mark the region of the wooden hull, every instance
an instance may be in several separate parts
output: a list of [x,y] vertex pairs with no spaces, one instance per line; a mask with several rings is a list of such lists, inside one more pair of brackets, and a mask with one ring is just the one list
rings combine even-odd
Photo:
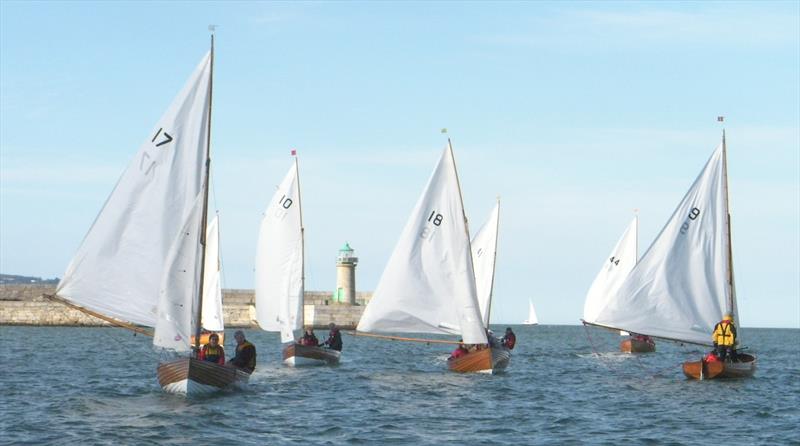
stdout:
[[632,339],[626,339],[621,342],[620,347],[620,352],[633,353],[644,353],[655,352],[655,342],[649,342]]
[[321,347],[306,346],[295,343],[291,343],[284,348],[282,354],[284,364],[291,366],[322,365],[336,365],[339,363],[341,352],[334,350]]
[[747,354],[738,354],[737,358],[739,362],[723,362],[719,361],[711,362],[706,362],[705,360],[684,362],[682,368],[684,373],[687,378],[696,379],[716,379],[745,378],[753,376],[756,369],[756,360],[755,356]]
[[188,395],[206,394],[215,392],[231,386],[245,383],[249,378],[250,374],[233,366],[221,365],[192,358],[182,358],[175,360],[158,364],[157,373],[158,381],[164,391],[170,393]]
[[461,373],[488,373],[495,374],[504,371],[508,365],[510,360],[510,351],[501,347],[495,347],[471,352],[466,355],[456,359],[448,359],[448,366],[449,370]]

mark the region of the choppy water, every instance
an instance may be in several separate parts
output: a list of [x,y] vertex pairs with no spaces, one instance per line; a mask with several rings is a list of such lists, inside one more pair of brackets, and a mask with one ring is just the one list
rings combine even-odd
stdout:
[[247,337],[257,345],[259,364],[247,388],[198,399],[163,394],[155,379],[156,356],[147,339],[119,329],[0,327],[0,340],[5,351],[0,382],[0,444],[291,444],[579,444],[693,444],[720,441],[727,444],[800,444],[800,329],[740,329],[742,337],[758,356],[759,368],[754,379],[734,381],[687,381],[679,371],[682,360],[699,357],[698,348],[659,342],[657,354],[633,356],[617,353],[595,355],[592,351],[614,352],[620,337],[611,333],[568,326],[515,327],[519,340],[507,373],[496,376],[454,374],[446,371],[447,346],[385,341],[345,335],[343,362],[339,367],[292,369],[280,365],[279,336],[250,329]]

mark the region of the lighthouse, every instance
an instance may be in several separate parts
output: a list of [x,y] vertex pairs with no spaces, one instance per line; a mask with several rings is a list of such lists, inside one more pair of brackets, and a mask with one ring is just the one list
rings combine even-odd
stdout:
[[337,258],[337,288],[333,295],[333,301],[342,304],[356,305],[355,268],[359,259],[354,256],[354,252],[347,241],[339,251]]

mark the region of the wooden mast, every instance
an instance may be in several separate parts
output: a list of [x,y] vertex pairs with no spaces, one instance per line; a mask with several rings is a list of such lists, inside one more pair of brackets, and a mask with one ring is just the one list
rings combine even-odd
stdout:
[[[465,227],[465,236],[468,249],[467,250],[472,272],[472,284],[474,290],[476,286],[474,268],[474,264],[471,247],[471,242],[469,234],[468,221],[465,211],[463,201],[463,195],[461,189],[460,182],[450,138],[448,136],[448,147],[453,165],[456,178],[460,201],[462,209],[462,215]],[[489,341],[487,336],[487,343]]]
[[210,164],[211,128],[213,85],[214,51],[214,28],[210,25],[211,37],[210,64],[209,84],[208,89],[209,95],[208,106],[208,110],[206,158],[203,185],[203,207],[201,215],[201,229],[200,233],[201,255],[200,261],[201,263],[200,276],[197,305],[195,338],[194,348],[196,352],[199,352],[202,327],[202,313],[206,250],[207,215],[209,194]]
[[300,312],[299,317],[301,321],[301,327],[305,327],[304,312],[305,279],[305,271],[304,266],[305,262],[304,255],[304,229],[302,213],[301,193],[299,171],[299,160],[295,151],[294,157],[297,182],[297,191],[298,205],[300,221],[301,243],[301,292],[300,301],[301,303],[299,311]]
[[491,311],[491,307],[493,296],[493,290],[495,275],[496,262],[497,246],[499,229],[500,209],[500,198],[498,195],[496,199],[497,200],[498,214],[495,230],[495,240],[493,256],[492,273],[492,278],[490,288],[490,294],[487,305],[486,329],[489,329]]
[[[723,155],[723,178],[725,189],[725,202],[727,234],[726,234],[728,253],[727,276],[729,292],[729,302],[730,311],[732,316],[737,316],[735,288],[733,269],[732,251],[731,218],[729,200],[729,187],[727,161],[727,151],[725,130],[723,129],[722,135]],[[740,323],[737,319],[736,323]]]

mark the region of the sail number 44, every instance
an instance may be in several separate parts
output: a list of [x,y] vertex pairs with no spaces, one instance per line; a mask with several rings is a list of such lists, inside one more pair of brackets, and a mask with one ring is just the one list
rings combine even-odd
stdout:
[[690,211],[687,220],[681,225],[680,233],[685,235],[689,229],[691,221],[696,220],[700,213],[700,209],[694,206]]

